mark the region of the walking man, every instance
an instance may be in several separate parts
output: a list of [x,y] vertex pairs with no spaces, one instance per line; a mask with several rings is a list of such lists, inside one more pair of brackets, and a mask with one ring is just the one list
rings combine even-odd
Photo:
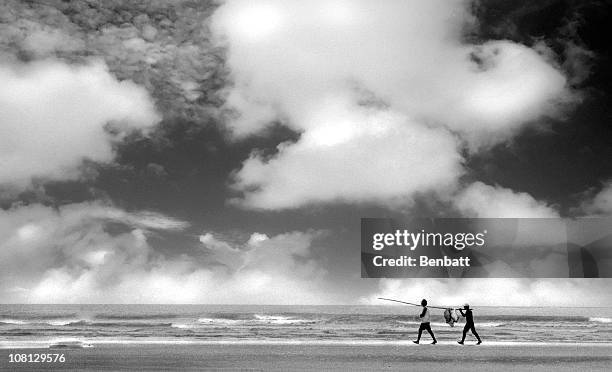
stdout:
[[416,344],[419,344],[423,330],[427,330],[431,336],[433,340],[432,344],[436,344],[437,341],[433,332],[430,325],[430,313],[427,307],[427,300],[424,298],[421,302],[423,309],[419,317],[421,322],[418,333],[418,337],[416,341],[412,341]]
[[[469,307],[469,304],[465,304],[463,309],[458,309],[462,316],[466,318],[466,322],[465,326],[463,330],[463,336],[461,340],[457,342],[460,344],[464,344],[465,338],[469,329],[477,339],[478,341],[476,345],[480,345],[482,342],[478,334],[475,329],[472,311]],[[465,313],[462,311],[465,310]]]

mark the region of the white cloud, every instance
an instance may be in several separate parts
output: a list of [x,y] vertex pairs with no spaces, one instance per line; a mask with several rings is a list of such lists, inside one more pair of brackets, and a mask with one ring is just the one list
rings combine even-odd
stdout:
[[523,192],[515,192],[509,189],[498,186],[493,186],[487,185],[481,182],[475,182],[462,190],[453,197],[453,202],[458,209],[467,217],[491,218],[554,218],[559,217],[558,212],[552,207],[540,201],[538,201],[528,194]]
[[455,138],[443,129],[428,128],[405,117],[361,107],[353,108],[348,104],[327,104],[315,113],[320,116],[312,119],[313,125],[296,144],[284,144],[280,146],[278,155],[270,159],[265,159],[257,154],[252,155],[237,174],[233,187],[238,190],[255,190],[246,193],[245,199],[239,201],[253,208],[272,209],[298,207],[305,204],[332,201],[358,202],[365,201],[375,201],[385,203],[393,201],[405,202],[404,198],[416,191],[452,189],[457,179],[463,172]]
[[456,133],[473,151],[508,139],[530,121],[544,115],[556,115],[560,103],[573,100],[572,93],[566,89],[566,79],[550,59],[551,52],[543,45],[532,48],[506,41],[491,41],[478,45],[465,45],[462,40],[462,30],[472,19],[465,1],[385,2],[329,0],[304,2],[295,0],[263,0],[259,1],[229,0],[214,14],[213,25],[217,37],[229,45],[228,62],[235,83],[228,89],[227,107],[238,113],[229,124],[238,137],[261,131],[273,120],[279,120],[303,134],[296,143],[282,145],[278,154],[268,159],[253,154],[236,174],[235,188],[244,194],[243,205],[255,208],[279,209],[340,200],[356,202],[409,200],[414,194],[451,186],[462,173],[459,141],[448,132]]
[[[129,213],[123,210],[96,202],[65,205],[57,209],[36,204],[27,206],[21,206],[7,210],[0,210],[0,292],[11,293],[11,288],[22,287],[32,289],[45,276],[60,272],[66,275],[76,276],[85,271],[98,270],[99,283],[112,282],[130,269],[131,265],[146,263],[150,254],[146,239],[147,230],[181,230],[189,225],[185,222],[152,212]],[[124,232],[110,233],[105,229],[109,222],[124,226]],[[20,292],[24,296],[12,301],[37,301],[36,294]],[[10,297],[6,298],[3,293],[2,301],[11,301]],[[52,298],[47,298],[48,302],[54,302]]]
[[[79,176],[78,169],[84,159],[107,163],[113,159],[112,143],[128,130],[146,128],[156,123],[158,118],[148,92],[128,80],[119,82],[110,74],[102,63],[76,67],[53,61],[45,61],[18,66],[0,65],[0,185],[16,187],[27,187],[34,178],[57,180],[73,179]],[[111,134],[105,128],[110,124],[117,133]]]
[[[327,303],[332,298],[326,292],[325,272],[313,257],[311,247],[313,240],[320,236],[320,232],[295,232],[268,237],[264,234],[254,233],[245,243],[237,245],[217,239],[210,233],[201,236],[203,256],[201,251],[175,253],[171,250],[162,254],[151,246],[148,237],[151,230],[182,230],[188,226],[185,222],[151,212],[130,213],[117,208],[96,203],[70,204],[56,209],[39,205],[24,206],[0,212],[0,298],[2,302],[31,303],[253,303],[264,304]],[[109,223],[123,228],[109,228]]]
[[[241,248],[236,248],[207,234],[200,237],[203,244],[214,253],[208,256],[206,262],[200,262],[191,256],[163,257],[155,254],[148,245],[145,235],[138,230],[119,237],[108,238],[104,244],[97,244],[86,257],[85,263],[76,264],[80,270],[74,270],[75,259],[61,267],[47,270],[39,282],[26,291],[20,293],[28,302],[79,303],[180,303],[279,304],[324,303],[329,301],[329,296],[325,296],[323,277],[324,272],[310,256],[310,244],[318,233],[302,233],[298,232],[283,234],[264,240],[252,239]],[[107,250],[103,256],[100,252],[103,248]],[[228,255],[228,250],[235,254]]]
[[329,284],[325,280],[325,271],[312,256],[312,241],[322,235],[319,231],[281,233],[272,237],[259,233],[253,233],[246,243],[238,245],[215,239],[210,233],[203,235],[200,239],[216,263],[222,264],[225,270],[217,272],[213,283],[207,283],[206,288],[210,288],[205,301],[214,301],[222,303],[276,303],[289,304],[312,303],[329,303],[332,296],[329,292]]
[[416,302],[425,297],[431,305],[448,306],[460,306],[466,303],[476,307],[481,306],[576,306],[587,303],[591,306],[610,306],[612,302],[610,296],[601,296],[602,291],[606,291],[609,282],[595,279],[515,279],[511,278],[497,279],[492,278],[484,279],[381,279],[379,286],[379,290],[373,295],[361,298],[363,303],[372,304],[381,304],[377,297],[400,299]]

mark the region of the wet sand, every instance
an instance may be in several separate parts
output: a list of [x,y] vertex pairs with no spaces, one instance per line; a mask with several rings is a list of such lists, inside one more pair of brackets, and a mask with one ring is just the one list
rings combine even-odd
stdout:
[[[186,345],[107,344],[84,349],[36,349],[0,350],[0,370],[76,370],[89,371],[140,370],[146,371],[163,370],[243,370],[258,371],[283,370],[359,370],[438,371],[442,370],[463,371],[577,371],[612,371],[612,345],[492,345],[487,346],[421,345],[249,345],[238,344]],[[8,363],[10,353],[44,353],[65,353],[66,363]]]

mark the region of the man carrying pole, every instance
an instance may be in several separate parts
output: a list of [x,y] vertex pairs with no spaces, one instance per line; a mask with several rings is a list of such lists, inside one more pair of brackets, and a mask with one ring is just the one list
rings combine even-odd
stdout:
[[[477,345],[480,345],[482,342],[478,334],[475,329],[472,311],[469,307],[469,304],[465,304],[463,309],[458,309],[462,316],[466,318],[466,322],[465,326],[463,330],[463,335],[462,339],[458,343],[463,345],[464,343],[467,332],[470,330],[478,340]],[[462,311],[465,310],[465,313]]]

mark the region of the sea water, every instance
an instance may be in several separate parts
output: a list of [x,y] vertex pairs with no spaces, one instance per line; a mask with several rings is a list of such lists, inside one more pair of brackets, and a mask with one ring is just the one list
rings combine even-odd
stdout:
[[[0,305],[0,347],[45,347],[64,343],[90,345],[109,343],[168,343],[176,344],[207,343],[278,343],[365,344],[408,343],[416,337],[419,323],[415,317],[421,308],[408,306],[295,306],[217,305]],[[475,307],[474,312],[476,327],[485,344],[570,344],[575,343],[612,344],[612,308],[504,307]],[[453,327],[444,323],[443,310],[432,309],[432,329],[441,343],[453,343],[460,338],[464,324],[462,320]],[[468,343],[474,339],[468,334]],[[429,341],[426,333],[423,341]]]

